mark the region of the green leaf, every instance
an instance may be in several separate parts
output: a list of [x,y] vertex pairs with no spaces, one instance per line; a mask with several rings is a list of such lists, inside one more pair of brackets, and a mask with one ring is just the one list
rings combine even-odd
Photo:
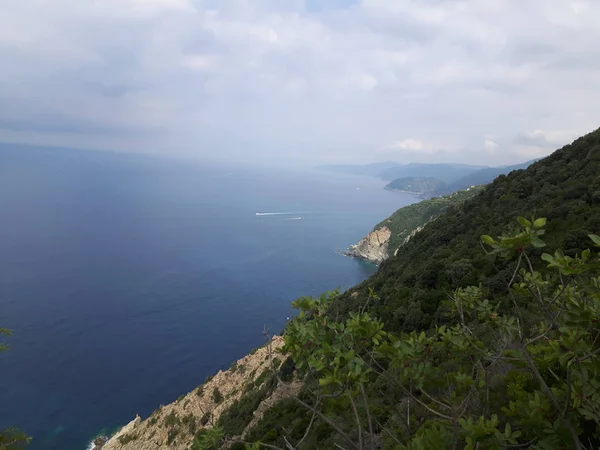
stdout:
[[546,246],[546,245],[541,239],[537,237],[533,237],[531,240],[531,244],[536,248],[541,248]]
[[526,227],[531,227],[532,224],[531,221],[530,221],[525,218],[521,216],[520,215],[517,219],[517,221],[521,226]]
[[543,260],[551,264],[553,264],[556,262],[553,256],[547,253],[543,253],[541,256],[542,260]]
[[491,236],[487,235],[482,235],[481,237],[481,241],[485,244],[492,246],[497,244],[497,243]]
[[535,228],[542,228],[546,225],[547,219],[545,218],[539,218],[534,221],[533,226]]
[[595,244],[596,246],[600,247],[600,236],[592,234],[588,235],[592,240]]

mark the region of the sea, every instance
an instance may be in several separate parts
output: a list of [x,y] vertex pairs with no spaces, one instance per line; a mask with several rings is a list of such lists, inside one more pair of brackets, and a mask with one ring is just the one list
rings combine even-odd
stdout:
[[347,289],[372,275],[378,267],[337,253],[362,238],[373,226],[399,208],[418,200],[408,194],[386,191],[379,179],[292,168],[261,168],[257,165],[208,163],[195,159],[12,145],[0,145],[0,326],[12,330],[12,336],[0,340],[10,344],[10,350],[0,354],[0,429],[17,426],[33,438],[30,450],[85,450],[95,436],[113,432],[139,414],[144,418],[161,404],[168,404],[264,342],[263,330],[278,334],[294,312],[289,303],[299,296],[313,296],[335,288]]

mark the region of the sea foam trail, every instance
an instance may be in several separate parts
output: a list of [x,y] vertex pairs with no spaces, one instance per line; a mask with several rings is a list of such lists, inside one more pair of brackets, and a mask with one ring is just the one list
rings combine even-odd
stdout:
[[293,212],[255,212],[256,216],[260,216],[279,215],[287,215],[296,214]]

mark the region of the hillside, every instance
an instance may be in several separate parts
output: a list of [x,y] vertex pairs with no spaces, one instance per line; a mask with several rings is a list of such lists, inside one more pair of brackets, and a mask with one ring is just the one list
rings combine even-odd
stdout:
[[[598,254],[600,223],[600,129],[522,170],[503,175],[462,202],[445,206],[445,211],[416,234],[368,280],[342,294],[323,294],[319,298],[301,297],[293,305],[300,313],[285,327],[283,352],[289,355],[278,371],[272,371],[267,386],[248,390],[222,414],[216,424],[196,434],[192,450],[231,449],[402,449],[421,450],[455,448],[472,450],[518,448],[581,450],[600,447],[600,258]],[[291,370],[303,382],[298,394],[265,403],[268,393],[287,387]],[[408,223],[411,214],[401,210],[397,213]],[[148,439],[161,428],[146,428]],[[126,449],[158,448],[133,444]]]
[[427,177],[408,177],[404,178],[399,178],[394,180],[386,185],[384,189],[395,191],[407,192],[418,195],[422,197],[428,197],[436,191],[443,190],[446,185],[445,183],[435,178]]
[[475,166],[463,164],[439,163],[435,164],[419,163],[410,163],[402,166],[391,167],[378,173],[379,177],[384,180],[391,181],[400,178],[414,177],[425,178],[434,178],[444,183],[451,183],[458,180],[463,177],[484,168],[484,166]]
[[[388,317],[387,324],[394,329],[421,329],[428,326],[439,313],[438,308],[441,300],[446,299],[448,291],[463,286],[480,282],[492,289],[498,289],[510,272],[510,266],[492,264],[481,250],[479,238],[482,234],[499,235],[519,216],[544,216],[550,221],[545,237],[548,245],[555,248],[564,247],[567,254],[571,255],[586,248],[589,234],[600,230],[600,129],[579,139],[523,170],[500,176],[478,194],[460,207],[450,207],[443,216],[426,227],[394,257],[384,262],[376,274],[356,288],[342,296],[337,307],[341,311],[350,311],[365,300],[369,288],[375,289],[381,297],[380,306],[375,310],[378,315]],[[419,310],[414,314],[406,314],[417,305]]]
[[445,196],[429,199],[399,209],[388,218],[376,225],[371,232],[356,244],[349,247],[346,255],[363,259],[378,264],[396,253],[400,247],[404,244],[427,224],[443,213],[448,207],[457,205],[474,196],[484,188],[479,186]]

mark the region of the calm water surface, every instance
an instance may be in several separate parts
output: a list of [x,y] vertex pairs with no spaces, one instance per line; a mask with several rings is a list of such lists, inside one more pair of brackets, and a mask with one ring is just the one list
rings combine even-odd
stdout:
[[[329,289],[350,287],[372,274],[376,267],[335,253],[358,240],[377,223],[400,207],[416,201],[412,196],[383,190],[383,182],[373,179],[309,172],[252,169],[238,165],[229,167],[163,158],[53,149],[27,149],[0,145],[0,325],[12,329],[11,350],[0,356],[0,428],[18,426],[34,437],[31,450],[83,450],[93,436],[126,423],[137,414],[147,416],[160,404],[167,404],[263,342],[262,328],[280,331],[292,313],[289,302],[301,295],[315,295]],[[255,213],[287,213],[259,216]]]

